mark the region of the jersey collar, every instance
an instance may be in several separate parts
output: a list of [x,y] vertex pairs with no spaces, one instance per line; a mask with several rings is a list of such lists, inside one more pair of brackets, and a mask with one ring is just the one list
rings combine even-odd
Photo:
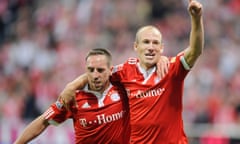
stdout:
[[153,67],[148,70],[146,70],[140,66],[140,64],[138,61],[137,66],[138,68],[140,72],[141,72],[145,79],[146,79],[156,71],[156,66]]
[[89,87],[87,83],[83,89],[83,91],[94,94],[97,98],[105,97],[110,89],[111,89],[113,85],[111,84],[109,85],[107,89],[105,89],[103,93],[97,92],[89,89]]

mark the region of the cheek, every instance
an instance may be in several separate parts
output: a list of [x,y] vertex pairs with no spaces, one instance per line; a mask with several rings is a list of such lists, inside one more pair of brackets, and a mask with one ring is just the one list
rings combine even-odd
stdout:
[[111,71],[104,73],[103,78],[105,79],[109,79],[110,75],[111,75]]
[[104,76],[105,79],[109,79],[109,77],[111,73],[106,73]]
[[109,80],[108,75],[106,74],[104,75],[102,75],[101,81],[104,83]]
[[161,45],[157,47],[157,51],[160,53],[164,52],[163,51],[163,46]]
[[143,56],[145,52],[144,49],[140,49],[140,48],[136,51],[139,56]]
[[135,46],[135,51],[137,52],[141,52],[145,50],[147,46],[147,45],[142,44],[138,44],[136,48]]
[[94,77],[93,73],[88,72],[87,74],[88,80],[92,80]]
[[90,82],[92,79],[90,75],[88,75],[87,78],[88,81]]

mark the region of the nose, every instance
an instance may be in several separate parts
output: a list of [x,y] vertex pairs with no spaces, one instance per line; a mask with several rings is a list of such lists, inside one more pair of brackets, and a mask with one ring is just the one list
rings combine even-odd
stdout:
[[150,43],[147,49],[148,51],[153,52],[154,48],[154,45],[151,43]]
[[92,74],[92,75],[95,81],[96,80],[99,78],[99,72],[95,69]]
[[148,48],[148,50],[153,50],[154,48],[155,47],[153,42],[150,42]]

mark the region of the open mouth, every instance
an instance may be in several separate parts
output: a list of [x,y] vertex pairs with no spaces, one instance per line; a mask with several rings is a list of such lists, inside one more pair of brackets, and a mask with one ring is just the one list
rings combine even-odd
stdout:
[[148,58],[152,58],[156,55],[153,53],[148,53],[144,55]]
[[102,82],[98,81],[94,81],[93,83],[96,85],[100,84]]

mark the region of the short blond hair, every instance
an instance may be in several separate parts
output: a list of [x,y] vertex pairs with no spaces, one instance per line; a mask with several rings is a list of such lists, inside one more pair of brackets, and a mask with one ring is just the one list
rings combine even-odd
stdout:
[[138,30],[135,37],[135,42],[138,43],[139,41],[139,37],[140,33],[148,29],[153,29],[159,32],[161,41],[162,39],[162,35],[159,29],[155,26],[151,25],[146,25],[148,26],[144,26],[138,29]]

